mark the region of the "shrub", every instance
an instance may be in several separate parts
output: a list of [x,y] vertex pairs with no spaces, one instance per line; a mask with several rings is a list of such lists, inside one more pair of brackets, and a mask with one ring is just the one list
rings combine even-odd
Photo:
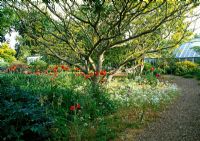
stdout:
[[189,73],[191,73],[197,71],[198,67],[198,65],[192,62],[188,61],[183,61],[185,62],[177,62],[176,65],[175,74],[178,75],[183,75]]
[[[13,140],[20,139],[24,139],[24,136],[29,134],[29,138],[34,138],[32,137],[37,136],[38,140],[44,140],[47,138],[51,138],[51,140],[70,140],[70,137],[74,136],[77,137],[84,136],[79,130],[84,128],[85,124],[87,124],[92,121],[96,118],[112,113],[116,108],[114,102],[110,99],[108,94],[106,90],[101,86],[95,85],[90,81],[81,76],[77,77],[72,73],[63,73],[65,72],[59,74],[56,78],[54,76],[42,75],[39,76],[31,74],[27,75],[23,74],[3,74],[1,77],[1,89],[1,100],[6,102],[1,105],[2,109],[9,111],[5,114],[2,110],[0,117],[3,122],[7,118],[13,122],[4,122],[4,126],[0,130],[5,130],[0,137],[4,138],[8,138],[9,132],[13,134],[11,138]],[[14,127],[18,128],[16,130],[10,131]],[[17,127],[11,123],[17,123],[18,123]],[[41,134],[43,135],[38,134],[42,129]],[[15,118],[19,116],[21,118]],[[51,134],[53,136],[48,136]],[[33,123],[31,122],[33,119]]]
[[192,78],[195,77],[191,74],[184,74],[183,77],[186,78]]
[[148,63],[144,63],[144,71],[148,71],[154,66],[152,64]]
[[43,70],[47,69],[48,64],[44,61],[42,60],[38,60],[34,62],[33,62],[30,64],[32,71],[36,71],[39,70],[43,71]]
[[7,43],[4,43],[0,45],[0,58],[1,58],[5,59],[3,60],[10,63],[16,60],[15,56],[13,56],[17,53],[16,52],[13,48],[12,50]]
[[2,71],[6,70],[9,65],[9,63],[2,61],[0,61],[0,71]]
[[7,70],[7,72],[23,73],[23,72],[27,70],[28,67],[29,66],[24,63],[20,61],[15,61],[11,63]]
[[52,116],[50,115],[45,114],[46,112],[46,106],[40,106],[39,102],[38,101],[39,96],[33,96],[32,93],[22,90],[19,86],[15,86],[11,85],[11,79],[8,77],[1,77],[0,80],[0,108],[1,106],[0,115],[0,119],[1,123],[0,130],[0,140],[28,140],[32,141],[47,140],[50,136],[49,131],[48,131],[52,124],[53,120]]

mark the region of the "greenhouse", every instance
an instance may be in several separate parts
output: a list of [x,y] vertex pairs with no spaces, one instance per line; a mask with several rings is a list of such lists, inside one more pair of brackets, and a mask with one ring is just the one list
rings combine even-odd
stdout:
[[[200,38],[195,38],[190,41],[183,44],[179,47],[175,49],[173,53],[175,58],[179,60],[180,61],[184,61],[186,60],[194,62],[200,62],[200,54],[194,50],[194,47],[200,46]],[[144,61],[148,63],[155,64],[160,57],[156,56],[154,57],[148,57],[144,58]]]
[[200,54],[196,52],[193,48],[197,46],[200,46],[200,38],[196,38],[188,42],[183,44],[178,48],[174,51],[175,58],[179,59],[179,61],[183,61],[186,60],[190,61],[195,62],[200,60]]

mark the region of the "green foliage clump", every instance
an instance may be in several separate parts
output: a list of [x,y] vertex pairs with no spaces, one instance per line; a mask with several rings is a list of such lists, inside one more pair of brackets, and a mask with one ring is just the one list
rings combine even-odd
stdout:
[[6,69],[9,65],[9,63],[8,62],[0,61],[0,71],[2,71],[6,70]]
[[144,71],[149,71],[153,66],[151,63],[144,63]]
[[32,95],[32,91],[25,91],[21,88],[18,86],[11,85],[12,83],[11,82],[13,77],[9,77],[1,76],[0,81],[0,108],[1,106],[0,115],[0,119],[1,123],[0,130],[0,140],[31,140],[29,141],[38,140],[47,140],[50,136],[49,131],[48,131],[51,126],[53,122],[52,116],[47,115],[46,112],[46,106],[41,106],[38,102],[38,100],[39,96]]
[[42,71],[47,69],[48,65],[45,61],[41,60],[37,60],[37,61],[31,63],[30,65],[32,70],[34,71],[41,70]]
[[191,73],[197,71],[198,67],[198,64],[194,63],[190,61],[185,61],[181,62],[176,62],[175,74],[178,75],[183,75],[189,73]]
[[11,49],[7,43],[3,43],[0,47],[0,59],[3,59],[5,62],[9,62],[10,63],[16,60],[14,56],[16,53],[17,52],[13,49]]
[[18,73],[22,73],[27,70],[28,66],[28,65],[20,61],[15,61],[10,64],[9,68],[16,67],[16,68],[15,72]]
[[[110,100],[107,92],[102,86],[98,85],[94,85],[92,81],[87,80],[83,77],[77,77],[72,73],[69,72],[65,73],[61,73],[55,78],[54,76],[42,75],[39,76],[31,74],[30,75],[20,74],[3,74],[1,77],[1,87],[0,94],[2,102],[1,109],[0,117],[3,122],[3,126],[0,129],[5,131],[0,132],[1,139],[6,138],[14,140],[19,139],[23,140],[26,137],[32,138],[36,136],[39,140],[44,140],[48,138],[52,140],[71,140],[74,136],[77,138],[84,136],[84,132],[81,132],[87,125],[95,119],[111,113],[116,109],[114,102]],[[6,119],[9,120],[7,123]],[[4,111],[8,111],[7,113]]]

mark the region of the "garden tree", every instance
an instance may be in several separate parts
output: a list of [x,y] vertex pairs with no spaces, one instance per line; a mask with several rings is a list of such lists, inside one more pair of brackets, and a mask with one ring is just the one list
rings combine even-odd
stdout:
[[0,0],[0,42],[6,41],[5,40],[5,34],[9,33],[14,23],[16,17],[12,9],[8,7]]
[[15,46],[16,53],[15,56],[18,60],[18,58],[23,58],[21,57],[25,55],[21,55],[23,54],[27,54],[27,50],[21,45],[25,45],[26,44],[24,34],[24,28],[21,24],[20,18],[19,20],[18,17],[12,8],[8,7],[4,2],[4,0],[0,0],[0,42],[4,42],[5,40],[5,35],[8,33],[12,33],[13,31],[13,30],[18,32],[23,38],[23,43],[21,39],[20,41],[20,45]]
[[15,51],[14,49],[11,49],[7,43],[2,43],[4,44],[0,45],[0,59],[3,59],[5,62],[9,62],[10,63],[16,60],[14,56],[16,52]]
[[[157,0],[156,2],[152,0],[140,0],[142,1],[128,0],[121,1],[113,0],[73,0],[69,1],[63,0],[54,0],[50,1],[46,0],[27,0],[22,2],[18,1],[6,1],[8,5],[16,9],[19,16],[24,22],[28,32],[25,34],[37,44],[50,51],[52,55],[66,62],[66,63],[80,68],[83,72],[88,73],[92,70],[93,71],[98,72],[105,68],[105,59],[108,62],[114,58],[119,57],[118,61],[115,62],[115,67],[109,72],[110,77],[128,63],[142,58],[147,54],[156,52],[176,46],[184,37],[188,35],[186,31],[189,23],[183,23],[187,13],[198,5],[198,1],[193,1],[189,0],[185,1],[163,0]],[[94,77],[93,80],[98,83],[98,77]],[[34,15],[36,13],[41,16]]]
[[[51,24],[47,18],[43,15],[41,15],[38,11],[34,11],[34,10],[28,13],[25,11],[23,11],[23,16],[27,18],[23,19],[24,18],[20,18],[20,22],[16,28],[19,31],[20,37],[18,37],[19,47],[20,45],[20,50],[18,53],[18,59],[23,60],[28,56],[33,55],[41,55],[44,61],[51,63],[60,63],[61,61],[53,56],[52,57],[52,53],[50,51],[39,44],[36,43],[34,39],[29,36],[28,37],[29,30],[32,30],[32,34],[40,36],[37,32],[38,32],[38,29],[40,29],[42,25],[42,27],[50,29],[51,27],[52,29]],[[29,21],[35,27],[33,28],[29,28]],[[18,15],[19,17],[21,16],[19,15]],[[51,38],[51,36],[48,37]],[[39,21],[41,22],[38,22]]]

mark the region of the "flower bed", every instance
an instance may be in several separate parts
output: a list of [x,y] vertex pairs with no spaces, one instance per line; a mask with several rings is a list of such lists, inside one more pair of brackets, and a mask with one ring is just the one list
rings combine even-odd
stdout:
[[[89,139],[96,140],[96,138],[103,140],[107,140],[115,137],[115,130],[110,126],[111,120],[106,120],[106,117],[112,116],[115,113],[119,113],[117,109],[121,109],[129,107],[140,109],[145,114],[146,108],[155,109],[164,104],[171,101],[177,94],[178,89],[177,89],[176,85],[167,83],[160,83],[156,77],[161,77],[152,73],[152,69],[145,79],[137,77],[134,81],[130,79],[114,80],[107,85],[101,84],[98,85],[89,80],[94,75],[98,75],[102,77],[106,75],[106,71],[91,73],[86,75],[77,68],[69,70],[70,68],[66,66],[54,66],[45,71],[26,72],[26,70],[15,71],[19,68],[13,66],[9,69],[8,73],[0,74],[0,86],[1,108],[0,117],[3,128],[0,128],[0,140],[14,140],[18,139],[27,140],[27,137],[31,138],[34,136],[39,140],[68,140]],[[140,111],[137,116],[141,117]]]

